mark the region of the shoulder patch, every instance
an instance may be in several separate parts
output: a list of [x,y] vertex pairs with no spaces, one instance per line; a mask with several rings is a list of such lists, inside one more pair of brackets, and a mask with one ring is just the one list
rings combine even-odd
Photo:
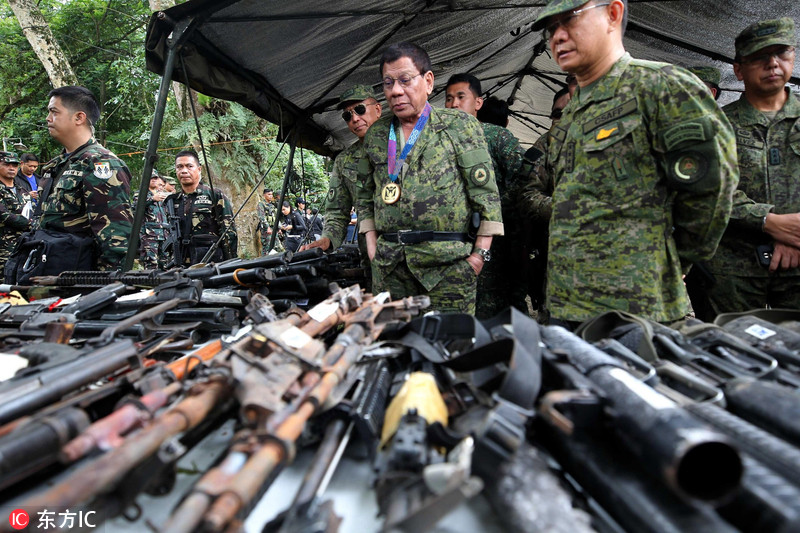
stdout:
[[532,146],[525,152],[524,157],[525,159],[531,162],[535,162],[545,154],[540,150],[534,146]]
[[479,164],[472,169],[471,178],[474,184],[478,186],[482,186],[486,184],[489,178],[489,174],[485,165],[483,164]]
[[626,115],[633,113],[638,109],[637,99],[633,98],[590,120],[583,125],[583,133],[587,134],[595,129]]
[[336,191],[334,188],[330,188],[327,195],[327,201],[330,202],[331,202],[335,199],[336,195]]
[[693,151],[685,151],[669,159],[670,170],[670,174],[678,184],[688,185],[696,182],[704,178],[708,171],[709,165],[706,155]]
[[107,180],[111,178],[113,174],[108,161],[103,161],[99,162],[94,162],[94,175],[100,179]]
[[692,122],[681,123],[669,129],[664,132],[664,141],[666,150],[671,151],[680,145],[689,142],[702,142],[707,140],[705,128],[703,122]]

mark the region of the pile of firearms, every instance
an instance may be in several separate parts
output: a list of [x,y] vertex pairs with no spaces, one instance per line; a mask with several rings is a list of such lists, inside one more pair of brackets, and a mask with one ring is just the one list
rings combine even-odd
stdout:
[[788,324],[743,315],[720,326],[691,322],[674,329],[617,313],[573,334],[559,327],[543,327],[514,309],[485,322],[468,315],[424,313],[429,301],[424,296],[392,301],[388,294],[371,295],[355,284],[358,259],[301,253],[166,272],[66,273],[17,290],[48,295],[30,304],[5,306],[0,313],[0,349],[26,364],[0,386],[0,498],[9,509],[24,509],[32,519],[46,510],[93,511],[93,523],[137,517],[138,497],[174,493],[179,460],[224,424],[236,423],[222,454],[185,490],[162,523],[147,523],[164,532],[236,531],[301,445],[317,451],[291,506],[262,527],[264,532],[336,532],[343,512],[325,491],[343,453],[371,463],[374,474],[362,482],[373,489],[384,531],[427,531],[462,502],[480,493],[486,497],[503,531],[800,531],[800,335]]

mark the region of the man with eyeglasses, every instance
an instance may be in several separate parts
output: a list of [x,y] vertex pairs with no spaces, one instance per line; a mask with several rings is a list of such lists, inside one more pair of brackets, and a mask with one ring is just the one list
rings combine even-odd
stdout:
[[485,261],[490,259],[489,249],[494,235],[502,235],[503,229],[499,198],[492,165],[480,123],[472,116],[457,110],[431,108],[428,98],[434,87],[434,76],[429,55],[414,43],[398,43],[387,48],[379,61],[385,96],[392,114],[375,122],[364,139],[365,157],[359,163],[359,182],[360,232],[366,234],[368,251],[372,263],[373,283],[376,290],[388,290],[394,299],[421,294],[430,296],[432,308],[444,312],[475,312],[476,279]]
[[622,311],[660,322],[677,321],[692,311],[682,278],[694,262],[710,259],[726,227],[737,180],[734,131],[709,92],[697,78],[684,69],[672,65],[634,59],[625,51],[622,40],[626,21],[627,2],[620,0],[598,3],[575,0],[551,0],[539,14],[532,28],[544,30],[554,59],[562,70],[575,74],[579,86],[551,134],[544,164],[550,181],[540,185],[543,192],[552,197],[548,257],[547,304],[552,322],[571,327],[607,311]]
[[715,283],[708,294],[715,313],[743,311],[767,307],[800,309],[800,185],[800,100],[786,87],[794,68],[796,35],[794,22],[789,17],[758,22],[744,29],[735,40],[734,74],[744,83],[745,90],[740,99],[722,108],[735,128],[739,167],[741,175],[729,226],[709,266],[715,277]]
[[[357,138],[356,142],[338,154],[334,162],[324,209],[324,224],[321,238],[302,247],[301,250],[318,247],[324,250],[340,248],[347,234],[347,229],[350,224],[352,208],[357,206],[357,193],[356,184],[358,176],[357,167],[359,160],[364,156],[363,147],[363,140],[368,130],[374,122],[380,118],[383,106],[376,100],[373,89],[367,85],[355,85],[342,93],[337,108],[343,110],[341,115],[350,130]],[[358,242],[363,266],[369,273],[369,266],[366,242],[363,236],[359,236]]]

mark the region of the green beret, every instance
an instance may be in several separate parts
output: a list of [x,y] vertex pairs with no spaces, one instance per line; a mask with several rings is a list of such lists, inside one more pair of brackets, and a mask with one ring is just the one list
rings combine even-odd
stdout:
[[716,67],[701,66],[691,67],[687,69],[702,81],[707,84],[718,86],[720,82],[721,76],[720,72]]
[[552,16],[576,9],[585,4],[589,3],[589,0],[552,0],[547,3],[544,9],[540,11],[532,27],[533,31],[538,31],[544,29],[547,19]]
[[337,109],[341,109],[345,107],[348,102],[361,101],[371,98],[375,98],[375,94],[372,88],[367,85],[355,85],[341,94],[338,106],[337,104]]
[[794,46],[796,42],[794,21],[790,18],[785,17],[778,19],[761,21],[753,24],[744,29],[735,39],[735,49],[737,58],[750,55],[764,48],[774,45]]

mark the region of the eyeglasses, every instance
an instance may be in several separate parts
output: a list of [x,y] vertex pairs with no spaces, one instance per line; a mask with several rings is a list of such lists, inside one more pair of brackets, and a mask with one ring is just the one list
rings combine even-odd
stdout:
[[584,8],[571,11],[557,19],[552,20],[549,24],[546,25],[544,32],[545,39],[549,41],[553,36],[559,27],[563,26],[568,31],[573,28],[576,21],[581,14],[589,10],[600,7],[604,7],[610,5],[609,3],[601,3],[588,6]]
[[366,112],[366,106],[363,104],[359,104],[353,107],[352,112],[349,110],[344,111],[341,116],[346,123],[349,123],[353,116],[353,112],[359,116],[363,116]]
[[768,65],[773,57],[783,61],[790,61],[795,50],[795,47],[786,47],[783,50],[752,55],[739,59],[739,64],[755,64]]
[[408,88],[411,84],[414,78],[421,76],[421,74],[417,74],[412,76],[403,75],[398,78],[386,77],[383,80],[383,86],[385,90],[391,90],[394,86],[395,82],[398,82],[402,88]]

